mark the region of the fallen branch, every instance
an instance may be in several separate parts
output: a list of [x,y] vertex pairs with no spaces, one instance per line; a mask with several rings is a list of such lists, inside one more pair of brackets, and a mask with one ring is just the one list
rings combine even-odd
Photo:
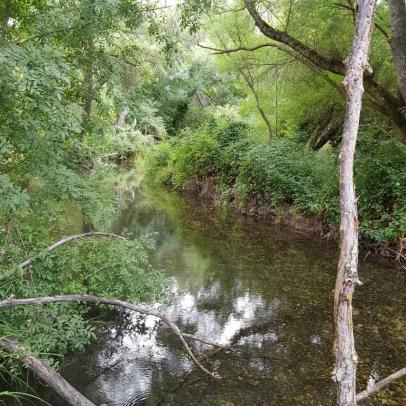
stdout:
[[[200,369],[214,378],[219,379],[220,376],[210,371],[203,366],[193,353],[190,347],[186,342],[184,337],[191,338],[199,341],[203,341],[203,339],[181,332],[177,325],[170,320],[164,315],[157,311],[140,305],[130,303],[120,300],[84,294],[80,295],[65,295],[48,297],[44,297],[21,299],[16,299],[12,297],[8,299],[0,301],[0,308],[7,308],[22,305],[37,305],[53,303],[72,302],[87,302],[99,304],[109,305],[126,309],[140,313],[154,316],[163,321],[178,337],[182,343],[188,355]],[[215,345],[221,348],[221,344],[210,342],[211,345]],[[204,341],[209,344],[209,339]]]
[[[98,236],[99,237],[107,237],[114,238],[122,240],[126,240],[126,238],[112,233],[104,232],[96,232],[92,231],[92,232],[85,233],[69,236],[62,239],[47,247],[46,252],[48,253],[52,251],[60,246],[69,242],[74,241],[80,240],[85,238]],[[18,270],[24,269],[33,263],[38,257],[38,255],[32,257],[17,265],[17,267],[11,271],[4,274],[0,276],[0,282],[8,278],[14,274]]]
[[230,347],[229,345],[224,345],[213,341],[203,337],[196,336],[191,334],[185,333],[182,332],[182,336],[186,338],[188,338],[216,347],[226,350],[231,348]]
[[29,369],[51,388],[63,399],[73,406],[94,406],[96,405],[86,398],[73,387],[57,372],[48,366],[41,360],[31,355],[27,349],[25,348],[15,340],[10,338],[4,338],[0,340],[0,348],[10,353],[16,354],[25,367]]
[[401,378],[401,377],[406,375],[406,367],[392,374],[378,382],[368,389],[365,390],[358,394],[357,394],[356,398],[357,402],[363,401],[364,400],[377,392],[383,388],[390,384],[395,380]]

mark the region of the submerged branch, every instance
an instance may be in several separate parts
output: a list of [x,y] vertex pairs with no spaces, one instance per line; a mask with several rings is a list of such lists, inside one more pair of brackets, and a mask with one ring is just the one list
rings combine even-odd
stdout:
[[[92,232],[85,233],[69,236],[62,239],[56,242],[50,246],[46,248],[46,252],[48,253],[52,251],[62,245],[72,241],[75,241],[90,237],[105,237],[114,238],[122,240],[128,240],[124,237],[112,233],[104,232],[96,232],[92,231]],[[14,274],[14,272],[20,269],[24,269],[33,263],[39,256],[34,256],[17,265],[15,269],[0,276],[0,282],[1,282]]]
[[357,394],[356,398],[357,402],[363,401],[364,400],[374,394],[394,381],[406,375],[406,367],[392,374],[378,382],[368,389],[365,390],[358,394]]
[[80,393],[73,387],[57,372],[53,369],[47,366],[41,359],[37,358],[30,354],[29,350],[25,348],[15,340],[11,338],[0,339],[0,348],[10,353],[17,355],[18,359],[22,362],[24,366],[30,370],[59,395],[63,399],[73,406],[96,406],[94,404]]
[[[203,339],[181,332],[178,326],[161,313],[153,309],[150,309],[141,305],[134,304],[120,300],[83,294],[76,295],[67,295],[21,299],[10,298],[5,300],[0,301],[0,308],[7,308],[22,305],[37,305],[53,303],[72,302],[84,302],[108,305],[123,308],[143,314],[154,316],[163,321],[179,338],[189,356],[200,369],[214,378],[219,379],[220,376],[210,371],[204,367],[196,357],[187,343],[184,337],[191,338],[199,341],[203,341]],[[214,343],[204,339],[204,342],[222,348],[221,344]]]

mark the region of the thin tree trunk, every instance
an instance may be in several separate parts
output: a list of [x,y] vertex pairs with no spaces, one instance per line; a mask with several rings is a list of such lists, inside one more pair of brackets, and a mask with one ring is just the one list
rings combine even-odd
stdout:
[[26,349],[13,339],[9,338],[0,339],[0,348],[10,353],[18,355],[18,359],[22,362],[24,366],[30,370],[59,395],[63,399],[69,404],[73,406],[94,406],[96,405],[86,398],[68,383],[61,375],[51,368],[46,365],[42,360],[31,355],[27,349]]
[[[257,109],[266,126],[268,130],[268,135],[270,139],[273,137],[273,132],[271,124],[266,115],[263,109],[258,95],[256,91],[253,79],[248,67],[247,70],[248,73],[244,72],[244,70],[236,61],[236,68],[240,73],[247,84],[252,93],[254,97]],[[218,32],[216,35],[223,48],[226,48],[226,44]],[[230,56],[227,52],[226,54],[230,59]]]
[[267,117],[266,113],[263,109],[260,101],[259,96],[255,88],[251,73],[246,74],[243,70],[243,69],[238,66],[237,67],[245,80],[252,93],[254,97],[257,109],[261,116],[268,130],[268,135],[270,139],[273,137],[273,132],[271,124]]
[[358,228],[357,207],[353,172],[354,156],[362,103],[364,70],[369,69],[368,58],[376,0],[359,0],[356,24],[351,54],[348,61],[347,70],[343,83],[346,92],[347,102],[347,107],[341,144],[340,159],[340,234],[341,246],[334,297],[335,339],[335,368],[332,376],[338,382],[338,401],[340,406],[351,406],[356,405],[356,374],[358,358],[356,353],[354,339],[352,313],[352,299],[356,283],[360,283],[358,277]]
[[404,102],[406,103],[406,9],[405,0],[389,0],[389,6],[391,18],[392,36],[391,34],[390,44],[393,57],[397,73],[397,78],[399,90]]

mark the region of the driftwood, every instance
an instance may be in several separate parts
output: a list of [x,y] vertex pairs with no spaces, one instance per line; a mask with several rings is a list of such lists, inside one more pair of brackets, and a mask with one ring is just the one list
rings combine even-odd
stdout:
[[347,99],[346,113],[339,157],[340,165],[340,238],[341,246],[335,288],[334,301],[335,339],[334,347],[335,353],[335,367],[333,373],[333,378],[338,384],[339,406],[351,406],[356,405],[356,376],[358,357],[355,349],[352,314],[352,299],[356,284],[360,283],[358,276],[358,230],[357,207],[353,171],[355,150],[362,104],[364,71],[369,69],[368,58],[376,0],[358,0],[356,24],[351,53],[347,62],[346,74],[343,83]]
[[178,326],[161,313],[153,309],[150,309],[144,306],[130,303],[120,300],[83,294],[81,295],[69,295],[46,297],[42,297],[22,299],[16,299],[11,297],[8,299],[0,301],[0,308],[7,308],[22,305],[37,305],[53,303],[72,302],[85,302],[108,305],[123,308],[140,313],[154,316],[163,321],[178,337],[182,343],[187,353],[192,360],[200,369],[214,378],[219,379],[220,376],[210,371],[204,367],[196,357],[187,343],[184,337],[189,338],[222,348],[223,346],[214,342],[181,332]]
[[377,392],[383,388],[390,384],[395,380],[400,378],[406,375],[406,368],[404,368],[392,374],[378,382],[368,389],[364,390],[356,396],[357,403],[364,400]]
[[[46,252],[50,252],[62,245],[72,241],[75,241],[91,237],[105,237],[114,238],[122,240],[126,240],[126,238],[112,233],[104,232],[97,232],[91,231],[93,232],[89,232],[65,237],[46,248]],[[17,265],[17,267],[11,271],[4,274],[0,276],[0,282],[1,282],[13,275],[17,271],[25,268],[32,264],[39,256],[34,256]]]
[[0,348],[10,353],[16,354],[25,367],[29,369],[51,388],[63,399],[73,406],[94,406],[96,405],[86,398],[68,383],[61,375],[51,368],[46,365],[42,360],[31,355],[27,349],[25,348],[15,340],[11,338],[0,339]]

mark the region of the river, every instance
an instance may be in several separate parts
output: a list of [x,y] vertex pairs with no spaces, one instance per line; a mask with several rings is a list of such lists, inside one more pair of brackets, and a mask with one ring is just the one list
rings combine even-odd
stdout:
[[[332,291],[334,284],[338,249],[334,243],[295,233],[263,221],[243,217],[223,216],[205,202],[186,198],[155,187],[139,186],[137,177],[128,175],[123,182],[127,205],[117,216],[113,229],[115,233],[129,232],[136,236],[154,232],[157,246],[150,260],[154,267],[163,271],[172,281],[170,296],[163,306],[163,311],[184,330],[224,343],[232,343],[231,351],[215,351],[207,345],[193,344],[204,364],[222,376],[221,380],[216,381],[195,368],[186,356],[177,338],[154,318],[119,312],[116,319],[98,329],[99,340],[84,352],[66,357],[62,373],[76,388],[98,405],[103,404],[114,406],[159,405],[216,405],[220,406],[245,405],[335,405],[335,386],[330,377],[333,363],[332,348]],[[359,388],[365,388],[368,380],[378,379],[406,365],[405,300],[406,273],[393,264],[369,256],[360,260],[360,277],[365,284],[356,291],[354,323],[359,360]],[[398,382],[387,392],[364,404],[375,405],[406,405],[406,386]],[[48,394],[49,401],[56,406],[65,404]]]

